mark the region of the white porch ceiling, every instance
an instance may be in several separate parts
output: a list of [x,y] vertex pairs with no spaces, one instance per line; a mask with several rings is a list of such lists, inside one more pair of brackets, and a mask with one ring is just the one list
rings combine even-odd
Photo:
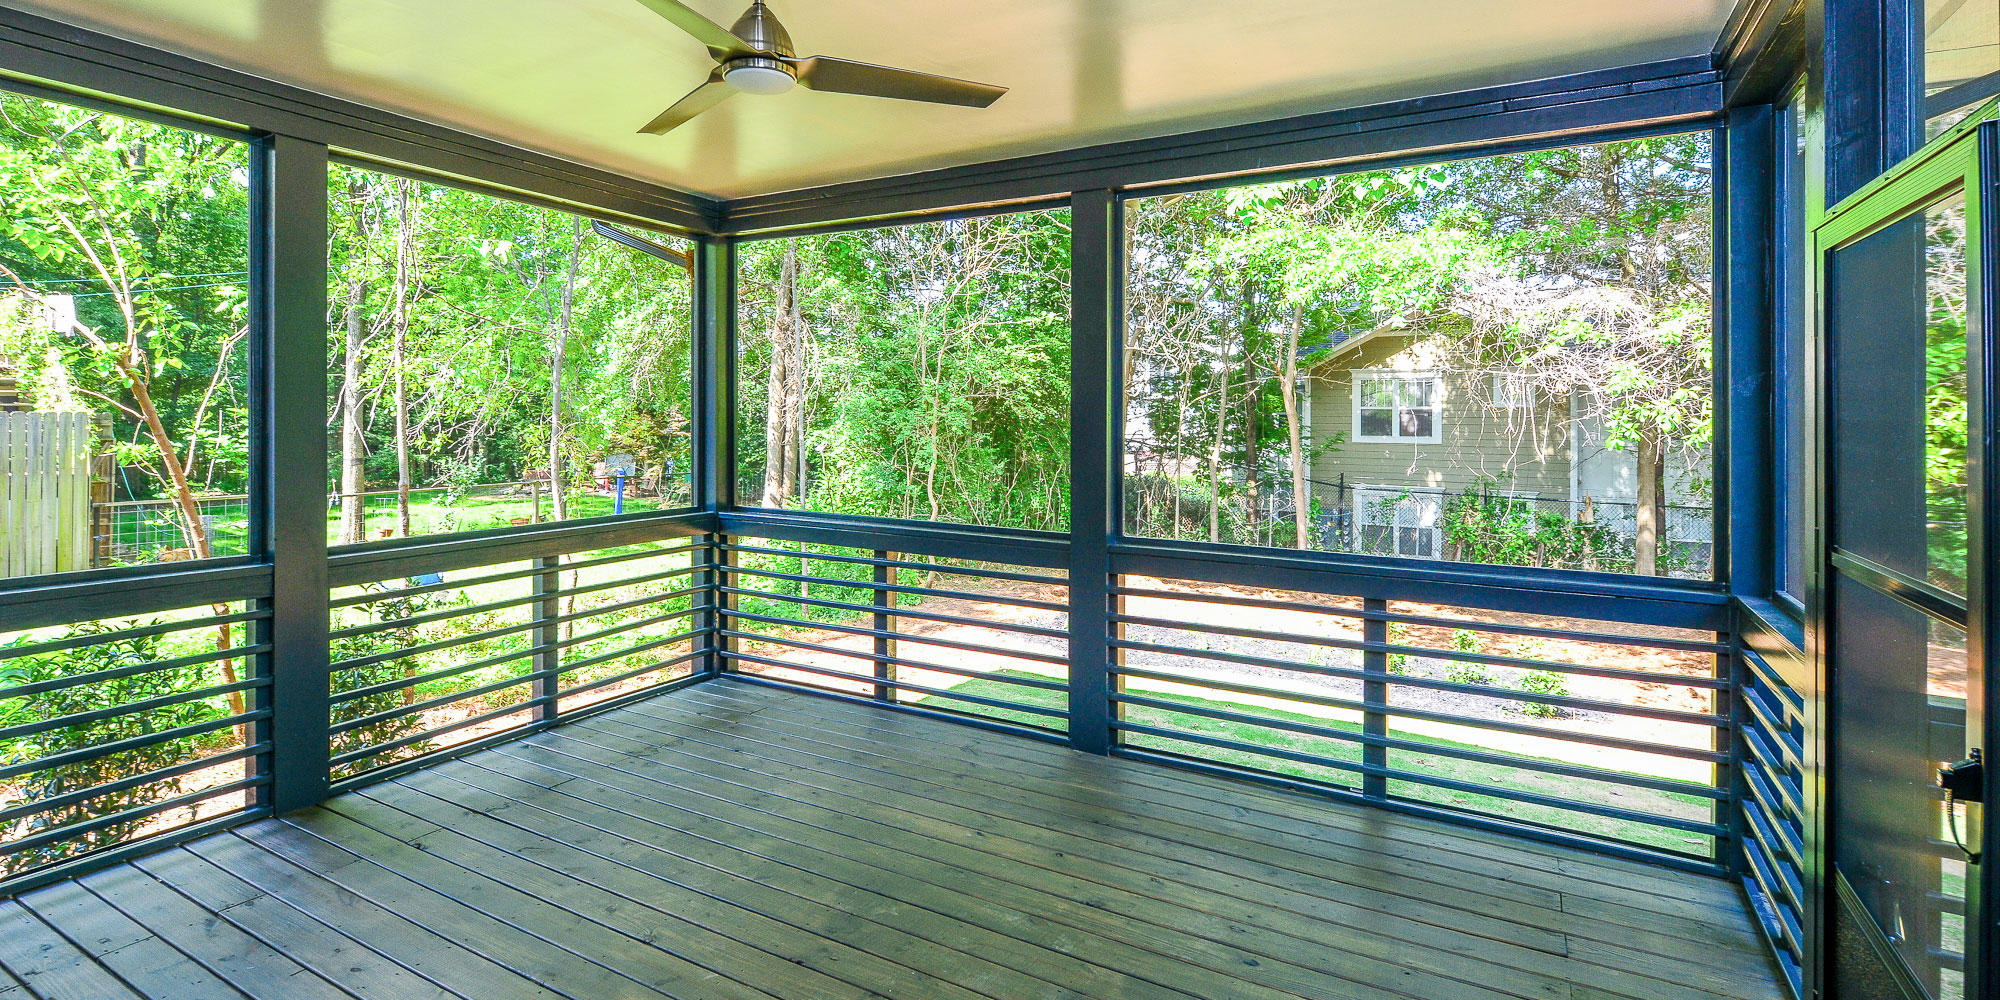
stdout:
[[[705,78],[712,64],[701,46],[634,0],[7,0],[20,8],[213,61],[249,73],[487,135],[540,151],[709,196],[736,197],[1229,124],[1709,52],[1728,16],[1732,0],[1061,0],[769,0],[804,54],[826,54],[967,78],[1012,88],[993,108],[978,110],[794,90],[772,98],[739,95],[665,137],[639,136],[635,130]],[[688,0],[691,6],[726,26],[746,5],[738,0]]]

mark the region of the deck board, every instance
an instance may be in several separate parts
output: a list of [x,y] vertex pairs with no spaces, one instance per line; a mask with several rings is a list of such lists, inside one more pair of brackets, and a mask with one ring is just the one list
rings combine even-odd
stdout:
[[1134,762],[1095,757],[925,718],[741,684],[719,682],[682,690],[405,775],[283,819],[262,821],[0,903],[0,997],[351,997],[423,1000],[578,997],[689,1000],[1086,1000],[1288,1000],[1779,1000],[1783,988],[1734,887],[1720,880]]
[[[1180,926],[1189,910],[1297,938],[1312,955],[1329,946],[1395,959],[1410,945],[1444,954],[1467,950],[1466,930],[1488,939],[1481,956],[1499,968],[1459,967],[1462,979],[1491,984],[1510,967],[1509,957],[1544,965],[1559,980],[1575,951],[1568,936],[1489,915],[1487,903],[1441,887],[1419,896],[1377,877],[1361,888],[1304,874],[1316,859],[1286,859],[1289,869],[1243,854],[1116,830],[1120,810],[1082,803],[1060,813],[1054,803],[1014,810],[1002,798],[1020,789],[972,782],[925,786],[910,772],[857,773],[870,780],[853,781],[831,765],[768,744],[735,748],[758,751],[768,769],[816,792],[837,788],[859,797],[860,806],[829,799],[835,810],[851,814],[886,808],[895,827],[969,844],[1002,857],[1087,879],[1082,891],[1129,890],[1119,912],[1137,913],[1152,906],[1141,894],[1173,905],[1164,915]],[[736,743],[731,738],[689,729],[638,728],[619,718],[568,728],[559,738],[621,748],[658,760],[669,754],[729,767],[724,753],[690,754],[689,749]],[[1598,942],[1592,950],[1612,968],[1654,973],[1656,979],[1686,972],[1661,965],[1648,951]],[[1709,989],[1729,993],[1734,984],[1724,971],[1747,972],[1762,966],[1732,966],[1725,952],[1717,968],[1707,970]],[[679,746],[647,752],[643,742],[627,748],[613,730],[682,740]],[[1644,988],[1670,997],[1676,987],[1664,980]],[[1017,872],[1009,877],[1028,879],[1047,873]],[[1523,956],[1522,948],[1546,952],[1545,957]],[[753,771],[742,771],[744,781],[762,777]],[[1281,938],[1259,937],[1262,942],[1281,943]]]

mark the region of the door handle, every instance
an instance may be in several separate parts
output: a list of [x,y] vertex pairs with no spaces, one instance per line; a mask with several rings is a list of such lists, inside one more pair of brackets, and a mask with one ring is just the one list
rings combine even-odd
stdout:
[[1937,786],[1946,791],[1949,801],[1964,802],[1981,802],[1983,798],[1983,763],[1981,749],[1973,748],[1968,758],[1940,767],[1937,772]]
[[1956,809],[1957,802],[1978,803],[1983,801],[1983,760],[1980,748],[1971,748],[1968,758],[1940,767],[1937,773],[1937,786],[1945,791],[1948,826],[1954,843],[1967,858],[1969,864],[1980,864],[1980,853],[1966,847],[1959,832]]

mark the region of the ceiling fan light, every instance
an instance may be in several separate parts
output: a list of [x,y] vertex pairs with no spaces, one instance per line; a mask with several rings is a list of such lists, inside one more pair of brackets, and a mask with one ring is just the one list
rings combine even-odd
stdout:
[[772,95],[782,93],[792,88],[796,82],[792,74],[776,67],[753,65],[730,67],[724,72],[724,79],[729,85],[742,92],[757,95]]

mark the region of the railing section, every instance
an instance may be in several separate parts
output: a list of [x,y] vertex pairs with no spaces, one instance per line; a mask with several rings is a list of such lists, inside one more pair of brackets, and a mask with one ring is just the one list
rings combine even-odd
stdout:
[[1729,760],[1725,693],[1731,682],[1716,668],[1725,648],[1712,633],[1418,603],[1130,576],[1114,589],[1113,725],[1124,755],[1183,762],[1381,801],[1424,806],[1627,851],[1719,867],[1729,793],[1717,774]]
[[1068,729],[1068,582],[1055,549],[1044,566],[1022,565],[972,558],[974,551],[914,535],[904,541],[929,551],[896,551],[853,545],[779,540],[736,535],[722,545],[719,655],[732,676],[957,719],[1044,739],[1060,739]]
[[[1640,596],[1549,600],[1481,578],[1427,604],[1430,588],[1409,574],[1305,571],[1261,555],[1210,559],[1128,552],[1109,581],[1102,677],[1073,678],[1069,551],[1062,535],[779,513],[644,516],[334,549],[328,561],[327,783],[335,793],[600,709],[719,675],[917,713],[1041,740],[1110,749],[1113,754],[1360,800],[1718,874],[1743,860],[1778,940],[1796,943],[1799,906],[1798,698],[1753,661],[1739,669],[1710,623],[1720,595],[1647,585]],[[317,734],[274,740],[268,570],[228,567],[167,576],[210,581],[199,593],[156,581],[143,607],[116,582],[87,584],[95,602],[76,612],[58,599],[0,632],[1,872],[12,886],[118,852],[267,813],[278,752],[317,748]],[[1544,606],[1597,613],[1597,619],[1519,610]]]
[[263,791],[269,784],[269,644],[259,640],[260,626],[270,615],[254,600],[240,600],[0,633],[0,863],[0,886],[19,886],[98,862],[169,835],[189,835],[265,812]]
[[1745,872],[1744,881],[1754,910],[1797,996],[1801,987],[1801,965],[1807,952],[1802,915],[1808,911],[1801,874],[1805,853],[1805,816],[1802,742],[1806,731],[1804,699],[1760,653],[1747,649],[1741,652],[1741,702],[1745,717],[1741,735],[1745,752],[1742,764]]
[[408,571],[337,587],[331,601],[329,751],[335,790],[553,723],[569,713],[643,696],[695,678],[711,646],[704,618],[711,596],[699,576],[709,568],[709,549],[692,538],[674,538],[571,551],[553,549],[526,555],[514,547],[494,560],[443,574]]

